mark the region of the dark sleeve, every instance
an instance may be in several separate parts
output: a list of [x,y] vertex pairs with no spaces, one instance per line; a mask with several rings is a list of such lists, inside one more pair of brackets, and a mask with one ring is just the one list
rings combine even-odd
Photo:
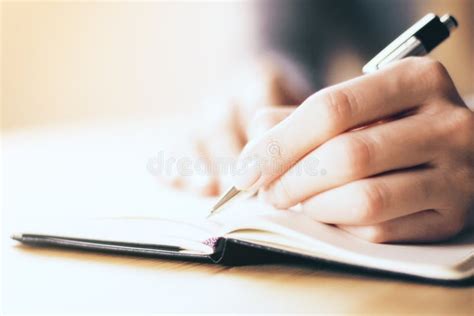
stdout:
[[364,59],[369,59],[404,30],[414,19],[413,13],[414,1],[410,0],[393,0],[389,1],[371,0],[260,0],[257,5],[257,32],[261,51],[275,51],[302,65],[306,72],[305,77],[309,78],[315,88],[319,88],[325,84],[324,80],[325,66],[333,53],[339,49],[350,49]]

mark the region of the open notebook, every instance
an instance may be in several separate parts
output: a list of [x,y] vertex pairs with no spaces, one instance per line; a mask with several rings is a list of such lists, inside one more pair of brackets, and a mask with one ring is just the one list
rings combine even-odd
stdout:
[[301,258],[332,261],[345,264],[433,279],[448,280],[460,280],[474,276],[474,233],[470,232],[448,242],[436,244],[374,244],[359,239],[332,226],[315,222],[296,211],[281,211],[272,209],[255,201],[245,201],[207,220],[195,221],[168,220],[157,218],[106,218],[60,223],[56,222],[36,228],[29,228],[21,233],[13,235],[14,239],[27,244],[37,246],[50,246],[109,252],[114,252],[162,257],[171,257],[232,265],[263,262],[270,258]]

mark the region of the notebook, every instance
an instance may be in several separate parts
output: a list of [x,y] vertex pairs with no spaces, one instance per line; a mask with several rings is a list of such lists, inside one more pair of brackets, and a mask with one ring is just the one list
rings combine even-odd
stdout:
[[12,238],[28,245],[79,249],[93,251],[121,253],[142,256],[152,256],[214,263],[228,265],[258,264],[270,261],[300,260],[328,261],[365,268],[391,272],[424,278],[440,280],[460,280],[470,278],[474,275],[474,233],[470,231],[446,242],[429,244],[375,244],[357,238],[333,226],[313,221],[297,210],[276,210],[255,200],[248,200],[240,203],[208,219],[181,220],[151,217],[132,217],[100,218],[59,222],[55,221],[35,227],[26,228],[20,233],[14,234]]

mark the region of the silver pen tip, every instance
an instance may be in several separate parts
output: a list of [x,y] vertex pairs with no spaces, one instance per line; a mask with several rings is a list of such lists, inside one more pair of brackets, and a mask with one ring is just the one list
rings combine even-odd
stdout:
[[227,204],[227,202],[231,200],[241,192],[241,191],[234,187],[232,187],[226,191],[219,199],[217,203],[211,208],[211,212],[210,213],[207,217],[208,218],[212,215],[218,212],[223,206]]
[[21,241],[23,237],[23,235],[21,234],[16,233],[14,234],[13,234],[10,236],[12,240],[13,239],[19,241]]

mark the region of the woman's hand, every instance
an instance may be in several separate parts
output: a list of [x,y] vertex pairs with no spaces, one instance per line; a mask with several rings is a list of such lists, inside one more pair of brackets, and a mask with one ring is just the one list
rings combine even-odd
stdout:
[[474,209],[474,114],[465,106],[445,68],[439,62],[426,58],[410,58],[393,64],[385,69],[322,90],[312,95],[291,115],[269,130],[247,144],[239,159],[241,165],[249,166],[233,179],[239,189],[252,189],[262,188],[265,199],[276,207],[285,209],[301,203],[302,211],[316,221],[334,224],[355,235],[373,242],[416,241],[431,241],[444,239],[455,235],[465,227],[468,215]]
[[[301,88],[304,84],[297,74],[283,59],[267,57],[262,61],[253,65],[236,80],[233,91],[221,93],[223,97],[217,97],[203,115],[194,121],[198,121],[198,126],[191,128],[191,132],[176,143],[170,144],[169,150],[164,151],[165,158],[173,162],[173,166],[163,166],[158,173],[152,165],[152,173],[163,183],[174,188],[196,192],[201,195],[214,196],[219,194],[232,185],[232,169],[238,156],[248,139],[263,132],[278,123],[294,109],[284,105],[301,103],[309,93],[308,87],[305,91],[292,87],[297,86]],[[178,163],[179,160],[187,162],[185,168]]]

